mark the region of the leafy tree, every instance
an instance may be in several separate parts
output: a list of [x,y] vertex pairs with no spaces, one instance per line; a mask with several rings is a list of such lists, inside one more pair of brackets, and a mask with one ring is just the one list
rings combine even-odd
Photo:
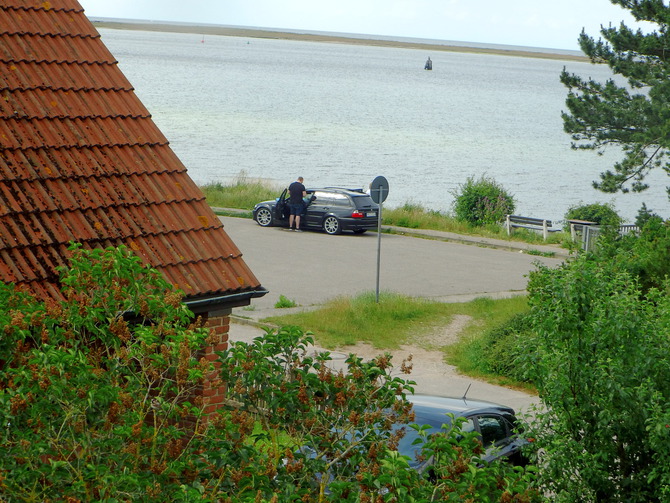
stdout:
[[[63,301],[41,302],[7,284],[0,287],[0,501],[246,502],[251,501],[450,501],[536,501],[532,472],[518,472],[501,463],[480,466],[481,445],[474,436],[462,433],[456,424],[422,440],[427,453],[437,461],[431,477],[408,468],[406,459],[393,450],[400,434],[393,424],[412,420],[405,398],[413,384],[396,376],[390,357],[384,355],[366,363],[351,354],[345,371],[332,371],[329,354],[313,354],[310,337],[294,326],[270,331],[249,344],[237,343],[221,355],[220,377],[229,384],[229,399],[220,411],[205,417],[198,391],[215,369],[199,355],[209,336],[157,271],[145,268],[126,248],[86,251],[74,246],[70,268],[62,270]],[[399,370],[410,371],[409,362]]]
[[583,31],[579,38],[581,49],[595,63],[607,63],[613,72],[626,80],[625,84],[610,78],[606,83],[587,80],[563,70],[560,81],[570,90],[566,102],[569,112],[563,114],[565,131],[571,134],[574,141],[573,147],[600,151],[610,144],[618,145],[623,150],[624,158],[600,176],[600,181],[593,186],[605,192],[640,192],[649,187],[644,180],[650,170],[659,167],[667,171],[670,166],[666,159],[670,143],[670,66],[668,49],[670,45],[670,7],[660,0],[609,0],[629,10],[636,21],[647,22],[658,29],[645,33],[639,29],[635,31],[622,23],[619,27],[602,27],[601,32],[602,38],[597,41]]
[[514,198],[498,183],[492,178],[482,175],[478,180],[473,177],[468,177],[465,183],[460,186],[453,194],[455,198],[453,205],[455,215],[458,220],[464,221],[476,226],[499,223],[505,220],[506,215],[514,213],[515,205]]
[[670,444],[668,405],[670,401],[670,369],[667,358],[670,348],[670,299],[664,292],[653,288],[644,295],[635,277],[611,260],[601,260],[585,254],[557,269],[542,267],[531,275],[529,285],[531,312],[536,332],[537,355],[532,371],[543,405],[531,435],[536,435],[540,456],[540,484],[555,502],[666,502],[670,496],[670,466],[667,461]]

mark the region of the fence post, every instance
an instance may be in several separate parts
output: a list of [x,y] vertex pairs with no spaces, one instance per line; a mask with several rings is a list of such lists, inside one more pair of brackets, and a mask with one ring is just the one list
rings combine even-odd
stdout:
[[543,235],[544,241],[547,241],[548,235],[548,231],[547,220],[543,220]]
[[510,215],[506,215],[506,227],[508,236],[512,235],[511,234],[511,228]]

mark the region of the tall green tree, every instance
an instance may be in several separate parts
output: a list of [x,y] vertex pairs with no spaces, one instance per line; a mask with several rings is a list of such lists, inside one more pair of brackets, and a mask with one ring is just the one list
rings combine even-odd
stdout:
[[531,315],[536,336],[536,350],[531,370],[543,405],[529,434],[535,436],[539,456],[540,484],[552,501],[567,503],[670,502],[670,466],[667,460],[670,453],[670,367],[667,357],[670,351],[670,298],[665,290],[651,288],[644,293],[635,276],[620,267],[618,262],[584,254],[556,269],[542,267],[531,275],[529,284]]
[[623,159],[615,164],[612,169],[600,174],[600,182],[594,182],[594,187],[605,192],[640,192],[648,188],[645,178],[653,168],[663,169],[670,175],[668,156],[670,140],[670,6],[662,0],[609,0],[614,4],[630,11],[633,18],[645,29],[628,27],[622,22],[619,27],[602,27],[600,33],[602,37],[596,40],[583,31],[579,38],[581,49],[595,63],[606,63],[618,78],[609,79],[604,83],[582,78],[565,70],[561,73],[561,81],[569,90],[566,102],[569,112],[563,113],[564,130],[572,135],[573,147],[601,151],[608,145],[617,145],[623,150]]

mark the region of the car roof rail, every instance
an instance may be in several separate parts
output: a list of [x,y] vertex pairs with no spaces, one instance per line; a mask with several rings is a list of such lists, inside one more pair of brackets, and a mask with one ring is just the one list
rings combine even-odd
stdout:
[[363,189],[361,188],[351,188],[335,186],[328,186],[323,188],[328,189],[334,189],[350,191],[352,192],[365,193]]

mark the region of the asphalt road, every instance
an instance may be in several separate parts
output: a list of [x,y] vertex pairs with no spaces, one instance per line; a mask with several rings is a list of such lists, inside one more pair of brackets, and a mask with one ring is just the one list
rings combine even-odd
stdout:
[[[245,261],[269,293],[264,297],[252,301],[253,311],[238,311],[242,316],[260,319],[277,313],[273,306],[282,294],[302,306],[317,306],[334,297],[376,290],[378,238],[376,232],[361,235],[345,234],[333,236],[318,232],[292,232],[282,228],[262,228],[250,219],[221,217],[227,232],[242,253]],[[564,259],[542,258],[519,252],[398,235],[382,234],[380,251],[380,289],[444,301],[466,301],[480,296],[505,297],[525,292],[528,272],[534,269],[538,260],[549,266],[557,266]],[[529,406],[539,403],[537,397],[515,390],[501,387],[458,374],[454,368],[444,363],[440,352],[423,352],[415,355],[414,368],[410,378],[417,382],[416,391],[446,396],[461,396],[467,389],[469,397],[507,404],[518,411],[528,411]],[[231,340],[251,340],[263,332],[256,326],[232,323],[230,333]],[[346,354],[335,352],[333,365],[343,366]],[[403,355],[394,355],[394,361],[402,359]]]
[[[334,297],[376,291],[378,239],[376,232],[357,235],[349,233],[333,236],[318,232],[292,232],[280,227],[262,228],[251,219],[220,217],[228,234],[242,252],[244,260],[269,293],[264,297],[251,301],[257,310],[271,309],[281,294],[303,306],[319,305]],[[550,266],[557,266],[563,259],[539,257],[518,252],[391,234],[382,234],[380,242],[379,289],[442,301],[457,300],[466,301],[479,296],[500,297],[523,293],[527,284],[527,273],[535,268],[534,262],[540,261]]]

